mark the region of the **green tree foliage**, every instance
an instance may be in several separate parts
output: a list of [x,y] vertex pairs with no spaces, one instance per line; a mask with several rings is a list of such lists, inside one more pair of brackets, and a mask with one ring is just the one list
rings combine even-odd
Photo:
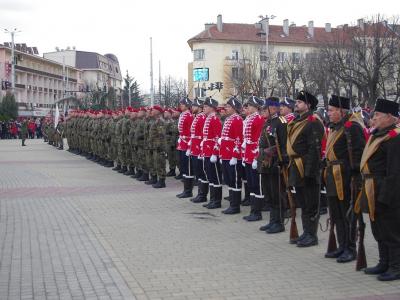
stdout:
[[3,97],[1,104],[0,105],[0,115],[5,119],[16,119],[18,115],[18,106],[16,102],[14,94],[8,93]]

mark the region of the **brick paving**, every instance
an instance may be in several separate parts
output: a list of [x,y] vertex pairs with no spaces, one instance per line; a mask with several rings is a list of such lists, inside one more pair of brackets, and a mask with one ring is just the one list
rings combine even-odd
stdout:
[[[384,283],[354,270],[354,263],[342,265],[322,257],[326,249],[327,233],[319,232],[320,244],[316,247],[301,249],[288,244],[288,234],[267,235],[257,229],[269,217],[264,212],[264,221],[248,224],[241,219],[248,209],[244,209],[241,215],[225,216],[218,210],[210,211],[187,200],[174,198],[182,187],[176,180],[168,179],[166,189],[157,190],[66,151],[60,151],[38,140],[27,140],[28,147],[20,147],[20,141],[6,141],[0,140],[0,299],[371,299],[400,299],[400,282]],[[368,226],[366,234],[366,247],[368,264],[376,264],[377,249]]]

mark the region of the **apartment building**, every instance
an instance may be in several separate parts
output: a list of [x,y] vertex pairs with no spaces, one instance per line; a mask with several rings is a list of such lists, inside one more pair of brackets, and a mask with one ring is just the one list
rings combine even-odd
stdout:
[[[72,100],[69,104],[70,108],[76,107],[79,99],[83,97],[83,93],[78,92],[84,90],[84,83],[82,80],[82,71],[74,67],[70,66],[66,67],[61,63],[41,57],[35,47],[27,47],[26,44],[17,44],[15,48],[15,88],[14,93],[18,106],[18,112],[20,116],[45,116],[55,107],[55,103],[68,96]],[[7,90],[11,88],[11,45],[5,42],[4,45],[0,45],[0,80],[2,83],[2,88],[0,95],[2,97],[6,94]],[[66,94],[65,91],[72,91]],[[60,104],[61,109],[64,106]]]

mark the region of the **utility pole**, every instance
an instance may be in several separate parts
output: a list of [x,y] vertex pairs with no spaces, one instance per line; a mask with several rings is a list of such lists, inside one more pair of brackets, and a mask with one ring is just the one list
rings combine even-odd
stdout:
[[152,48],[152,37],[150,37],[150,82],[151,80],[150,84],[151,102],[151,106],[155,105],[154,104],[154,93],[153,76],[153,65]]
[[[161,91],[161,63],[159,59],[159,102],[160,106],[162,104],[161,101],[162,94]],[[165,103],[164,104],[165,106]]]
[[274,19],[277,16],[271,15],[266,15],[265,17],[261,15],[260,17],[263,19],[260,21],[265,23],[265,30],[266,42],[265,46],[266,46],[265,52],[266,58],[266,86],[265,91],[267,98],[268,96],[268,88],[269,70],[269,21],[270,19]]
[[4,29],[5,32],[11,34],[11,61],[12,59],[11,66],[11,83],[12,91],[14,94],[15,90],[15,48],[14,39],[15,33],[20,32],[17,28],[15,28],[12,30]]

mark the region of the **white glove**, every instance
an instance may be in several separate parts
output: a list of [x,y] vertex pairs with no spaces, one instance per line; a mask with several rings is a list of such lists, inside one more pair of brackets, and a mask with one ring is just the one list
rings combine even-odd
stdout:
[[212,163],[216,163],[217,161],[217,156],[216,155],[212,155],[210,158],[210,162]]
[[222,159],[220,159],[219,162],[222,166]]
[[244,140],[241,146],[243,150],[244,149],[246,148],[246,143]]
[[181,141],[181,139],[179,137],[177,143],[179,144]]
[[188,143],[188,146],[191,146],[192,142],[191,144],[191,139]]
[[221,144],[222,138],[218,138],[217,144],[218,143],[220,146]]
[[190,152],[191,153],[189,148],[186,152],[186,156],[190,156]]
[[257,169],[257,160],[253,160],[252,165],[252,169]]
[[229,166],[230,165],[232,166],[237,165],[237,158],[236,157],[232,157],[229,162]]
[[244,160],[242,160],[242,166],[245,167],[246,167],[246,162],[245,164]]

